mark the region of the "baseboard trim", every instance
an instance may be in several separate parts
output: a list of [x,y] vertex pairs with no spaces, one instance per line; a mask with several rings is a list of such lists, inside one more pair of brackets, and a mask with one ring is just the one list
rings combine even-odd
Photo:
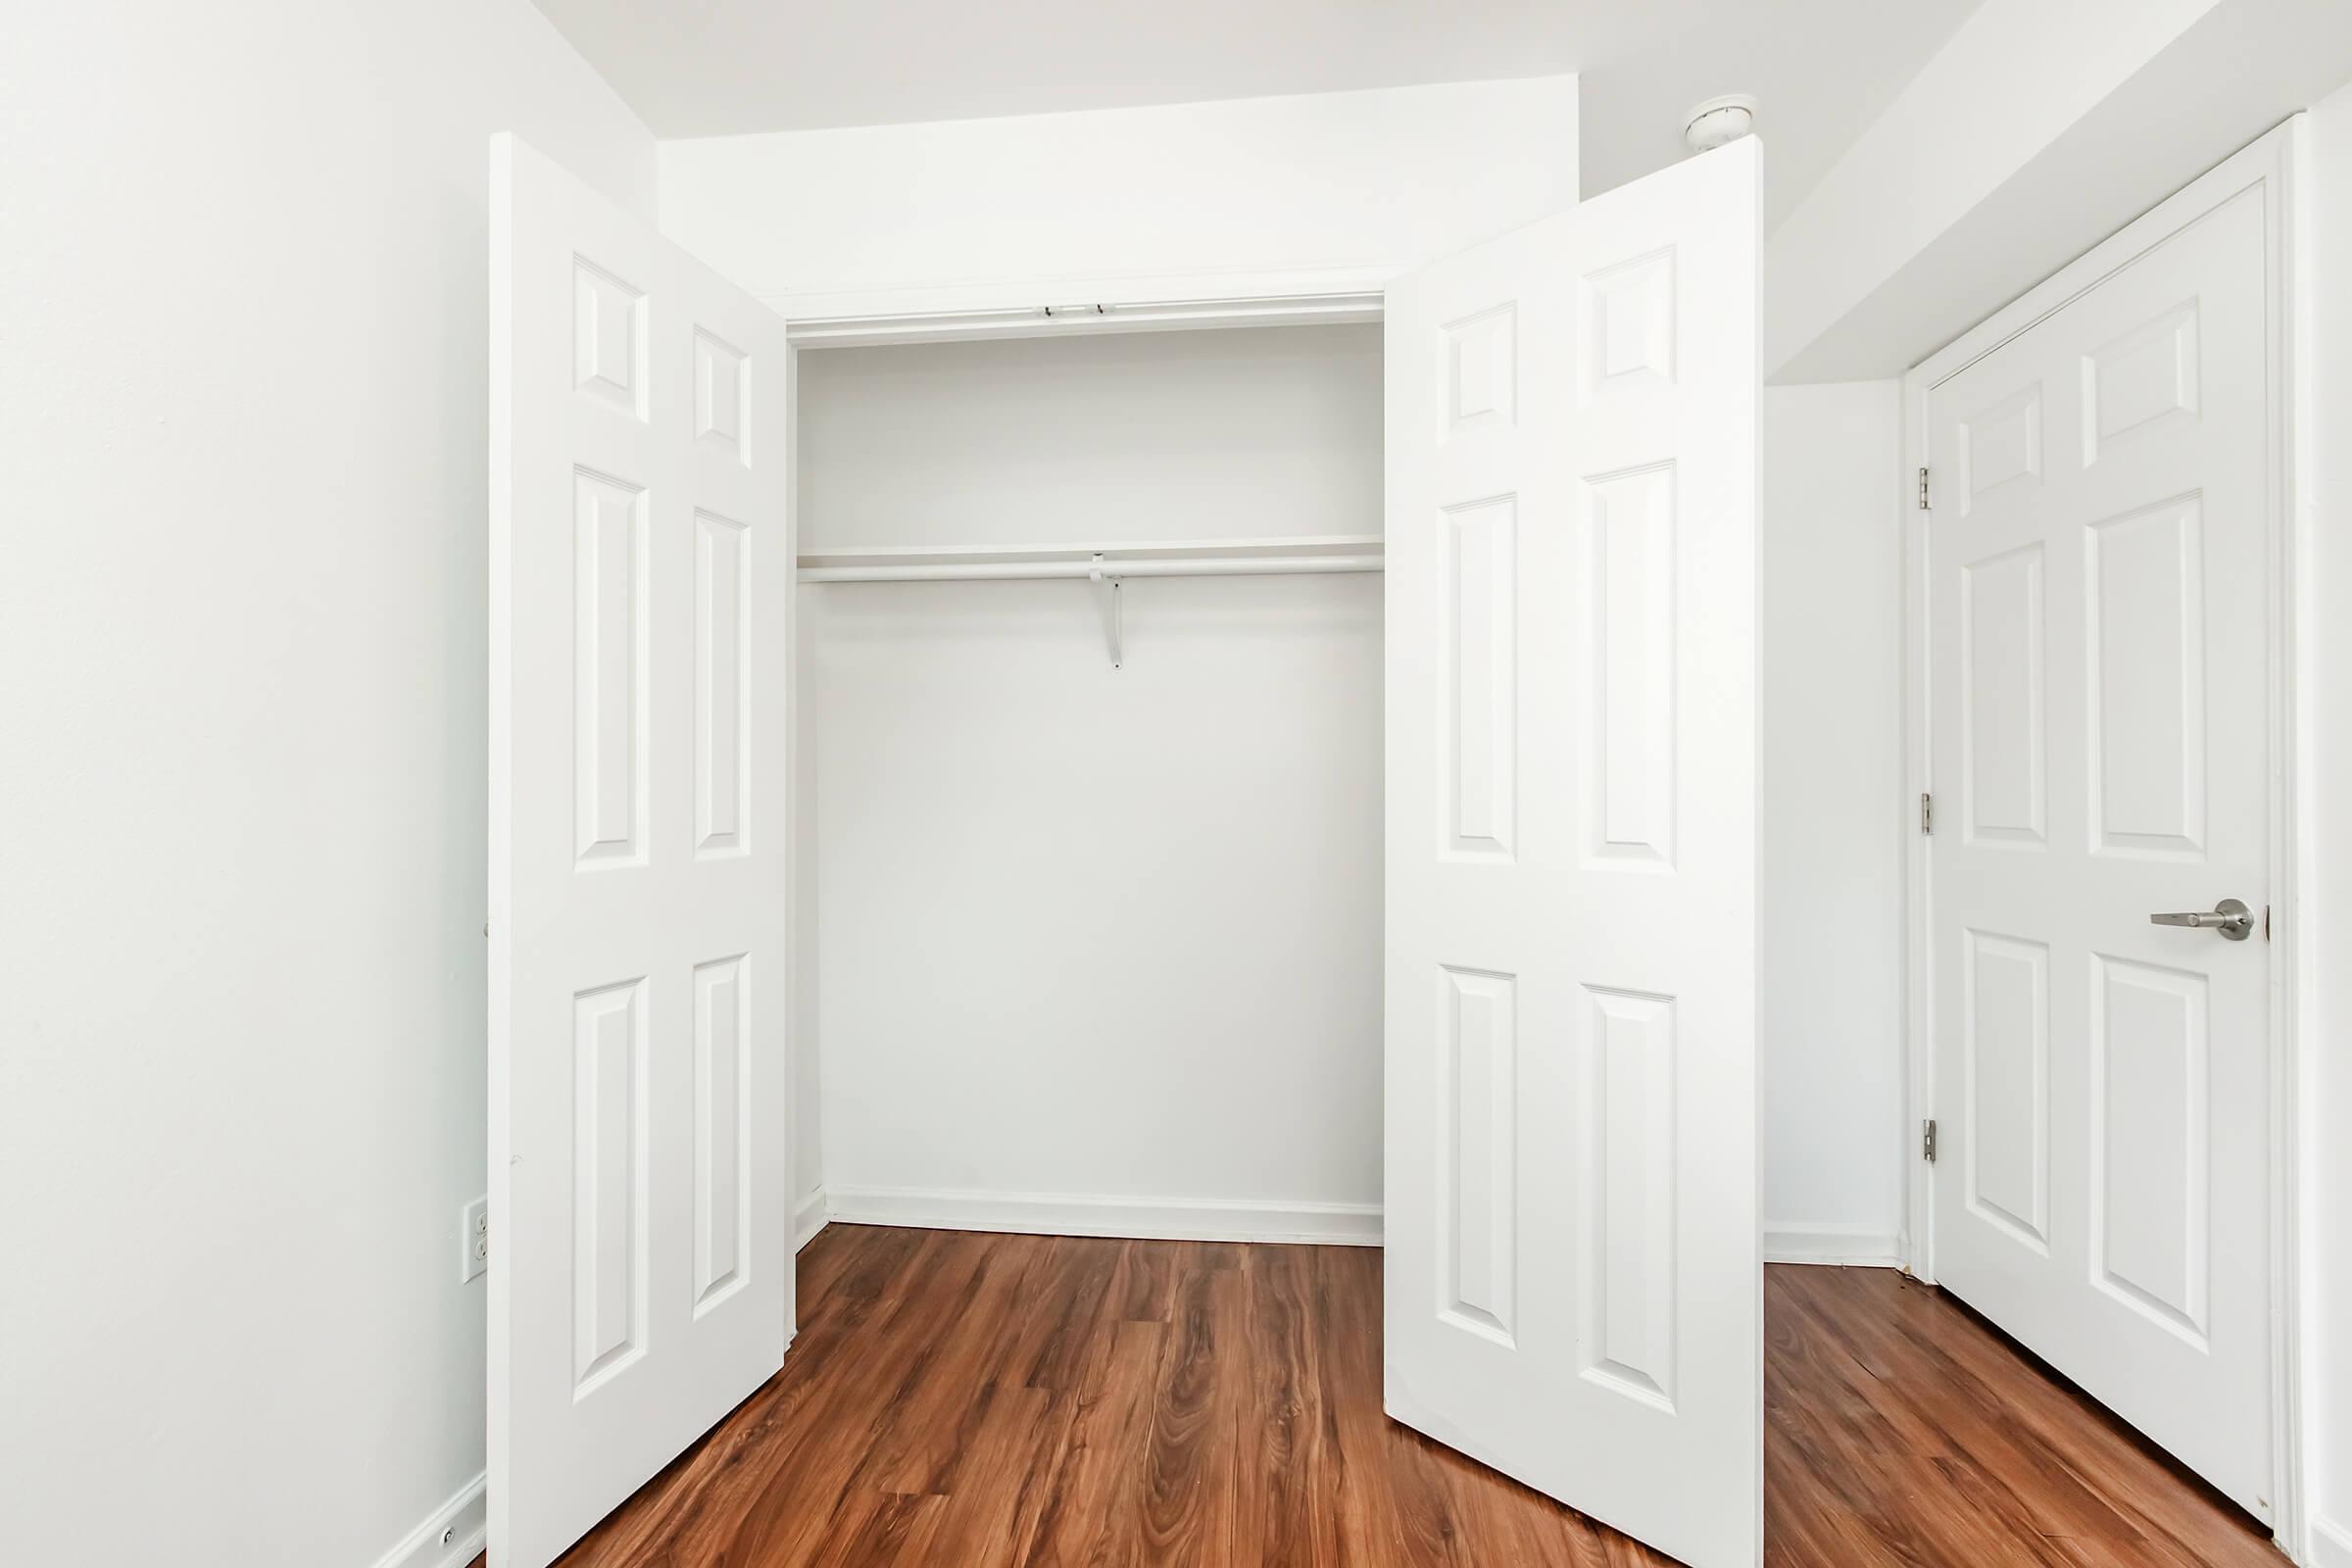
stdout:
[[1223,1200],[1154,1200],[1108,1197],[828,1186],[826,1195],[829,1219],[850,1223],[1052,1235],[1365,1246],[1381,1245],[1381,1205]]
[[1902,1241],[1897,1234],[1857,1226],[1766,1220],[1761,1246],[1765,1262],[1836,1266],[1900,1268],[1904,1266]]
[[[1380,1204],[1298,1203],[1234,1200],[1151,1200],[1110,1197],[894,1188],[823,1187],[807,1197],[796,1211],[796,1251],[831,1222],[1033,1234],[1376,1246],[1383,1241]],[[1766,1262],[1900,1269],[1905,1266],[1900,1235],[1859,1226],[1770,1221],[1763,1230],[1762,1250]]]
[[801,1201],[795,1212],[794,1228],[796,1252],[805,1248],[825,1228],[829,1218],[827,1190],[821,1185]]
[[2307,1568],[2352,1568],[2352,1529],[2328,1520],[2314,1518],[2310,1526],[2310,1550]]
[[374,1568],[464,1568],[484,1550],[486,1538],[486,1475],[477,1474],[381,1558]]

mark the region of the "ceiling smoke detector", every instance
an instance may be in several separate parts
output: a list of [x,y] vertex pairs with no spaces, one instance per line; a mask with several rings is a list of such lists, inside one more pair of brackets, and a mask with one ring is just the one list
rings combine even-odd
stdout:
[[1729,94],[1706,100],[1689,111],[1683,138],[1693,153],[1708,151],[1752,134],[1758,101],[1751,94]]

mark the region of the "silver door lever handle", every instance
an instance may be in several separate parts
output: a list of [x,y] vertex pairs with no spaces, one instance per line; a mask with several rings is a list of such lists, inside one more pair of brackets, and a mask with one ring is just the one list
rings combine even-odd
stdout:
[[2152,924],[2217,930],[2228,940],[2242,941],[2247,939],[2253,927],[2253,917],[2246,904],[2236,899],[2223,899],[2211,912],[2170,912],[2152,913],[2149,918]]

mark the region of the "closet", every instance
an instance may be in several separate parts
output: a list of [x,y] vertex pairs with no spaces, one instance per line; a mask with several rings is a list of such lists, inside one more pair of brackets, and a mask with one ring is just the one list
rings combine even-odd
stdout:
[[974,1229],[1380,1244],[1388,1414],[1700,1568],[1754,1560],[1762,1486],[1756,1024],[1757,149],[1742,142],[1367,284],[1275,273],[1131,303],[836,314],[791,328],[748,293],[508,137],[495,160],[492,351],[491,1210],[506,1241],[490,1279],[489,1529],[494,1563],[543,1565],[776,1370],[795,1327],[791,1239],[816,1215]]
[[1382,512],[1381,328],[1357,322],[801,350],[797,390],[800,554],[804,1028],[821,1061],[822,1161],[825,1205],[836,1218],[1124,1234],[1354,1240],[1376,1237],[1380,1186],[1382,607],[1379,545]]

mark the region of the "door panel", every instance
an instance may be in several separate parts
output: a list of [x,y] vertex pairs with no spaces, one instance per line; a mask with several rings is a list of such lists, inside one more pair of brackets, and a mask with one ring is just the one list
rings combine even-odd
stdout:
[[1761,1394],[1755,1058],[1756,146],[1749,141],[1707,155],[1430,267],[1393,287],[1388,300],[1388,877],[1386,1395],[1391,1415],[1701,1568],[1753,1564],[1760,1554]]
[[784,324],[512,137],[500,137],[493,156],[490,955],[489,1555],[498,1568],[544,1565],[776,1370],[792,1327],[793,1280],[784,1199],[785,832],[793,558],[780,438],[760,421],[784,412]]
[[2226,896],[2267,908],[2270,783],[2265,186],[2242,192],[1940,383],[1928,396],[1930,463],[1955,480],[1929,520],[1930,676],[1935,796],[1960,809],[1930,841],[1930,937],[1944,1158],[1935,1169],[1936,1272],[1940,1282],[2259,1515],[2271,1514],[2268,943],[2148,923],[2153,911],[2209,910]]

